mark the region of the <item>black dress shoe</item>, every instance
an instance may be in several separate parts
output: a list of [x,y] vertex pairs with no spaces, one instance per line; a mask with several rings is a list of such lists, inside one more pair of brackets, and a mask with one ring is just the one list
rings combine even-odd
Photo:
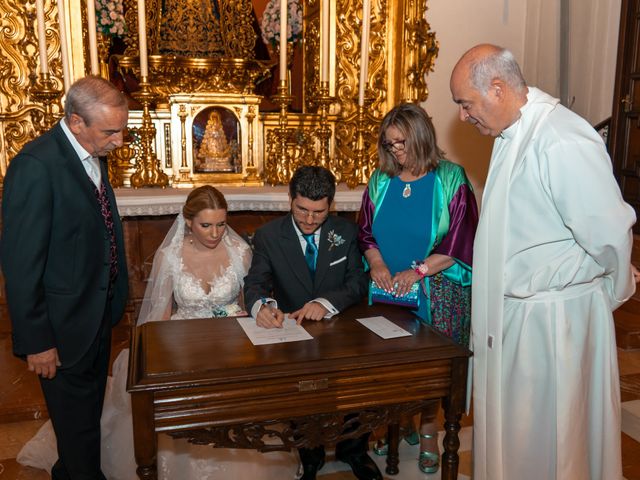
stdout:
[[383,480],[382,475],[374,461],[365,453],[361,453],[337,459],[349,464],[354,474],[358,480]]
[[322,468],[324,464],[324,459],[319,464],[311,463],[303,463],[302,465],[303,469],[303,473],[299,480],[316,480],[316,475],[318,471]]

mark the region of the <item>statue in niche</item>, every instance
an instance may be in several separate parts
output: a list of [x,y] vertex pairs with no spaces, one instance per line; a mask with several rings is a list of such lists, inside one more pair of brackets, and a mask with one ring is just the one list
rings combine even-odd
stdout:
[[[194,139],[200,137],[199,146],[195,148],[194,170],[198,172],[235,172],[237,168],[238,156],[237,121],[233,115],[224,109],[211,108],[204,132],[194,121]],[[226,122],[222,122],[224,115]],[[224,123],[228,124],[226,129]],[[233,136],[229,135],[229,131]]]

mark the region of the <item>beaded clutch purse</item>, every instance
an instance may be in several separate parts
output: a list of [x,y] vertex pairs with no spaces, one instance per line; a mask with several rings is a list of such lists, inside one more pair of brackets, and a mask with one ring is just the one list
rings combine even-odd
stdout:
[[419,305],[419,294],[420,282],[414,283],[408,293],[402,296],[396,296],[392,293],[387,292],[379,286],[372,280],[369,286],[369,304],[376,303],[384,303],[417,309]]

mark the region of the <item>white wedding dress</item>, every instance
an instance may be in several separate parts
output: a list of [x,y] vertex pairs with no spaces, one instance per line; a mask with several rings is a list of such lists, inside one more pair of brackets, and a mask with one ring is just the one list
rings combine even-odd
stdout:
[[[216,317],[239,314],[242,310],[238,302],[251,258],[250,247],[229,228],[215,254],[206,259],[212,262],[203,262],[198,257],[188,261],[182,251],[190,248],[184,234],[184,221],[180,214],[156,255],[138,323],[160,320],[163,312],[173,305],[171,320]],[[158,479],[163,480],[241,480],[272,479],[283,480],[296,478],[298,460],[296,452],[275,452],[263,453],[251,450],[213,448],[209,446],[193,445],[182,439],[175,440],[161,433],[158,438]],[[136,480],[130,397],[126,390],[126,384],[129,350],[125,349],[117,356],[112,368],[112,376],[108,378],[101,424],[102,438],[102,469],[108,480]],[[57,458],[56,441],[51,422],[47,421],[18,454],[17,461],[21,464],[50,471]],[[203,280],[203,273],[207,273],[207,279]]]

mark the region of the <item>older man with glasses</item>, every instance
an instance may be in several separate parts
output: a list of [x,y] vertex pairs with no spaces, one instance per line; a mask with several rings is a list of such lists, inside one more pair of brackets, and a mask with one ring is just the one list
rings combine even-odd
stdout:
[[[292,213],[272,221],[258,229],[254,237],[254,254],[251,267],[245,281],[245,302],[257,324],[265,328],[277,328],[282,326],[286,312],[299,323],[305,320],[318,321],[329,318],[363,299],[367,290],[367,280],[357,242],[357,226],[347,219],[328,214],[335,192],[335,176],[325,168],[314,166],[302,166],[294,173],[289,186]],[[369,433],[360,437],[339,442],[336,447],[336,458],[349,464],[359,480],[381,480],[382,476],[373,461],[367,454]],[[304,480],[313,480],[324,463],[325,452],[323,446],[311,449],[300,449]]]

